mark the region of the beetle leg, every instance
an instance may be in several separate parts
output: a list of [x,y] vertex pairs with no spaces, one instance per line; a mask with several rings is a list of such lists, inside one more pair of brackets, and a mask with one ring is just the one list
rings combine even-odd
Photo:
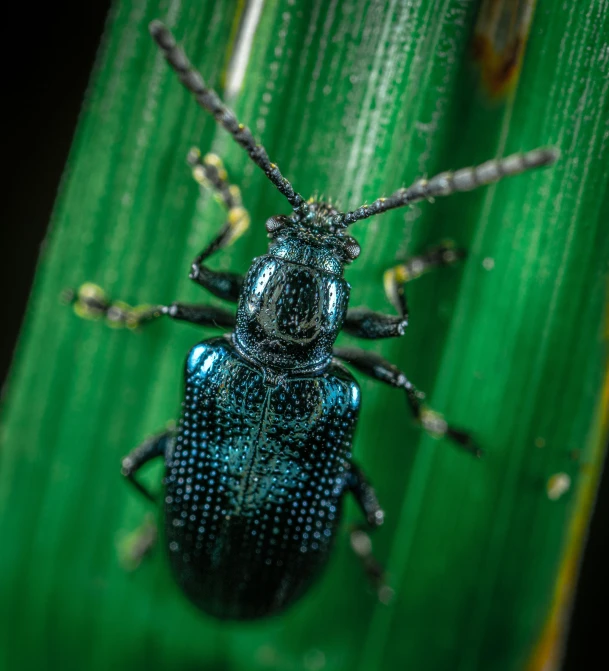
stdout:
[[416,389],[401,370],[376,353],[352,347],[334,348],[334,356],[344,361],[359,371],[375,379],[400,389],[405,392],[410,409],[415,419],[428,433],[437,438],[446,437],[476,457],[480,457],[483,453],[469,434],[448,424],[440,414],[425,406],[422,402],[423,394]]
[[409,282],[432,270],[440,267],[452,265],[465,257],[465,250],[456,248],[452,241],[448,240],[426,250],[423,254],[407,258],[404,262],[387,270],[384,275],[384,288],[388,299],[400,313],[404,309],[405,303],[404,285]]
[[179,303],[173,303],[171,306],[162,306],[162,315],[166,315],[173,319],[203,326],[227,327],[231,328],[235,326],[236,320],[236,315],[232,312],[212,306],[200,305],[190,305]]
[[74,312],[81,318],[95,320],[104,319],[109,326],[116,328],[136,328],[161,316],[163,306],[144,305],[132,306],[120,300],[111,301],[104,290],[94,283],[88,282],[80,286],[77,291],[69,290],[65,291],[62,297],[64,301],[73,305]]
[[145,305],[131,306],[122,301],[110,301],[102,288],[92,283],[85,283],[76,291],[65,292],[64,298],[73,304],[75,313],[79,316],[86,319],[105,319],[110,326],[117,328],[127,328],[134,329],[164,316],[177,320],[204,326],[231,327],[235,326],[235,315],[231,312],[212,306],[175,303],[168,306],[158,305]]
[[343,325],[343,331],[360,338],[365,339],[377,339],[394,337],[398,337],[403,335],[408,324],[408,317],[405,298],[404,295],[404,312],[400,317],[377,312],[361,307],[349,308]]
[[212,189],[227,209],[227,221],[216,238],[196,257],[191,266],[190,278],[220,298],[234,302],[238,301],[243,281],[243,275],[232,273],[211,270],[204,266],[203,262],[216,252],[230,245],[248,229],[250,222],[250,216],[242,205],[241,193],[237,186],[229,184],[226,171],[220,158],[214,154],[208,154],[202,159],[199,150],[193,147],[188,154],[188,162],[191,167],[194,179],[201,185]]
[[354,496],[366,519],[366,523],[352,526],[350,533],[350,540],[352,548],[361,561],[368,579],[375,589],[381,602],[388,603],[393,596],[393,590],[386,584],[384,568],[373,555],[371,539],[368,532],[373,531],[383,524],[384,518],[384,513],[379,504],[374,490],[359,467],[352,463],[349,473],[348,487]]
[[121,469],[121,474],[127,478],[139,492],[151,501],[156,503],[157,499],[151,492],[134,477],[141,467],[153,459],[161,456],[165,456],[171,445],[174,435],[172,430],[166,430],[164,432],[151,437],[135,448],[122,460]]
[[148,555],[156,543],[158,538],[158,529],[153,515],[147,514],[142,524],[135,530],[122,536],[119,541],[118,546],[119,561],[125,571],[133,571],[138,568],[145,556]]
[[452,264],[463,258],[464,254],[463,250],[456,249],[451,241],[446,241],[435,247],[431,248],[421,255],[408,258],[402,263],[386,271],[384,277],[384,286],[386,295],[397,311],[399,316],[388,315],[363,308],[357,308],[349,309],[343,326],[344,331],[361,338],[368,339],[377,339],[402,336],[408,323],[408,308],[404,285],[410,281],[435,268]]
[[[148,439],[134,449],[122,460],[121,473],[137,490],[153,503],[157,503],[156,497],[134,477],[140,468],[150,461],[161,456],[166,457],[172,448],[173,436],[173,431],[169,429]],[[130,571],[135,570],[156,543],[158,535],[156,523],[151,516],[147,515],[142,525],[137,529],[123,538],[119,545],[119,559],[124,569]]]

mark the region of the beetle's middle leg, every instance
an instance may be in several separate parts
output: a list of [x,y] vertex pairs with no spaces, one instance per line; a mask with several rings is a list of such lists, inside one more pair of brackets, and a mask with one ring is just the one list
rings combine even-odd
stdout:
[[212,189],[227,210],[227,219],[219,234],[193,261],[189,278],[220,298],[234,302],[238,301],[243,281],[243,275],[221,271],[213,271],[203,264],[211,255],[230,245],[248,229],[250,222],[249,215],[243,206],[239,187],[229,184],[226,171],[220,158],[214,154],[208,154],[202,158],[197,148],[189,150],[188,160],[194,179],[201,185]]
[[386,584],[384,568],[372,554],[372,545],[369,533],[382,525],[384,520],[384,513],[378,502],[375,491],[366,478],[362,470],[352,462],[348,478],[348,488],[354,496],[366,519],[365,523],[353,526],[350,532],[351,547],[362,563],[367,577],[377,593],[379,600],[384,603],[388,603],[393,595],[393,590]]
[[334,348],[333,355],[344,361],[359,371],[375,379],[405,391],[408,404],[415,419],[428,433],[437,438],[446,437],[476,457],[480,457],[483,453],[469,434],[448,424],[440,414],[425,406],[422,402],[423,394],[416,389],[403,372],[394,365],[376,353],[352,347]]
[[408,258],[402,263],[386,271],[384,277],[384,286],[387,297],[398,312],[398,316],[381,313],[364,308],[357,307],[348,310],[343,328],[347,332],[357,337],[365,339],[377,339],[402,336],[408,323],[408,308],[405,290],[405,284],[410,281],[433,269],[443,266],[451,265],[465,256],[463,250],[456,249],[451,241],[445,241],[420,255]]

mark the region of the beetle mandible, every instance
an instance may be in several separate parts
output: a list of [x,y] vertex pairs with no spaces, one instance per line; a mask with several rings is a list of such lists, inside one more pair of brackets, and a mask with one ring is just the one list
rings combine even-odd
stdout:
[[187,158],[196,181],[216,191],[227,210],[227,221],[219,234],[192,263],[190,278],[219,298],[238,304],[236,313],[210,306],[181,304],[131,307],[119,301],[111,302],[97,285],[86,283],[73,296],[74,308],[81,317],[104,317],[114,324],[135,327],[163,316],[206,326],[230,327],[232,333],[198,343],[186,356],[183,410],[177,426],[148,439],[123,459],[122,472],[147,498],[155,499],[134,476],[144,464],[157,457],[165,458],[165,537],[174,576],[188,598],[204,612],[223,619],[255,619],[280,612],[304,594],[327,562],[341,516],[344,494],[353,493],[366,521],[351,531],[351,543],[382,601],[390,596],[381,567],[371,553],[367,532],[381,526],[384,515],[371,486],[350,453],[360,405],[360,388],[342,362],[363,374],[402,390],[413,416],[423,428],[437,437],[445,436],[475,456],[482,453],[468,433],[455,428],[421,402],[422,397],[401,370],[378,355],[358,348],[333,346],[341,329],[364,340],[402,336],[409,319],[404,285],[429,269],[452,264],[464,255],[447,242],[401,264],[385,273],[385,290],[398,315],[381,314],[364,308],[348,308],[350,286],[343,278],[343,268],[360,254],[359,244],[345,232],[349,224],[429,198],[472,189],[555,161],[554,149],[540,149],[425,179],[352,211],[342,212],[327,202],[303,198],[269,158],[266,151],[195,71],[165,25],[153,20],[149,30],[170,65],[195,99],[237,142],[291,205],[291,214],[272,216],[265,222],[270,243],[268,253],[254,260],[246,275],[211,270],[204,264],[210,256],[232,243],[250,224],[238,187],[229,184],[221,159],[192,150]]

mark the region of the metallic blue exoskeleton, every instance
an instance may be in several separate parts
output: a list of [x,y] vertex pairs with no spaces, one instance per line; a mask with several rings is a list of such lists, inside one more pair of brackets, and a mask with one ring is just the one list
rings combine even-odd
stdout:
[[344,266],[359,256],[359,244],[344,232],[349,224],[422,199],[463,191],[554,161],[555,151],[540,149],[415,182],[412,186],[349,212],[342,212],[325,202],[303,199],[244,127],[205,84],[162,23],[152,22],[151,33],[183,84],[245,150],[292,206],[292,214],[271,217],[265,224],[271,242],[267,254],[254,260],[246,276],[207,269],[205,259],[233,242],[250,223],[237,187],[230,185],[219,157],[191,151],[189,161],[196,181],[217,192],[227,209],[227,221],[221,232],[192,263],[190,278],[222,299],[237,303],[237,314],[209,306],[180,304],[130,307],[121,302],[109,302],[100,287],[85,283],[73,297],[76,313],[85,317],[104,317],[115,324],[135,327],[162,316],[203,325],[229,327],[231,333],[195,345],[186,358],[183,411],[177,426],[146,441],[124,458],[122,473],[149,498],[154,498],[134,477],[140,467],[157,455],[165,458],[164,503],[165,541],[174,575],[185,594],[200,609],[218,618],[251,619],[277,614],[303,595],[327,562],[337,532],[344,494],[353,493],[366,521],[351,530],[351,544],[383,602],[391,595],[366,533],[383,523],[383,514],[374,492],[350,454],[360,406],[360,388],[341,360],[360,372],[402,390],[415,419],[425,429],[438,437],[445,436],[477,456],[481,452],[467,433],[449,426],[442,417],[422,404],[420,395],[401,370],[376,354],[356,348],[335,348],[336,339],[342,329],[359,338],[373,339],[402,336],[408,321],[404,284],[431,268],[452,264],[464,255],[446,242],[387,271],[384,288],[398,315],[379,314],[364,308],[348,308],[350,286],[343,277]]
[[351,375],[339,364],[329,364],[322,375],[287,374],[280,384],[265,382],[263,370],[243,359],[229,339],[220,338],[197,345],[190,353],[187,365],[185,406],[173,454],[167,463],[165,518],[170,559],[176,578],[188,596],[204,611],[220,617],[249,618],[280,611],[302,594],[326,563],[340,517],[341,502],[348,485],[351,440],[360,404],[360,390]]

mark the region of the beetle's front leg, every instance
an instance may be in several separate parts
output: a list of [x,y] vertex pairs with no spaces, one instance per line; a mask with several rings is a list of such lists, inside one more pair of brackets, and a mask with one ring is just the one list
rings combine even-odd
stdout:
[[379,504],[374,490],[359,467],[353,463],[351,463],[348,479],[348,488],[354,496],[366,519],[365,523],[353,526],[350,532],[350,540],[352,548],[361,561],[368,579],[376,591],[379,599],[383,603],[389,603],[393,595],[393,591],[386,583],[385,570],[372,553],[372,544],[369,534],[383,524],[384,518],[384,513]]
[[234,302],[238,301],[243,281],[243,275],[228,272],[211,270],[204,265],[205,261],[216,252],[230,245],[248,229],[251,219],[242,204],[240,191],[237,186],[229,184],[226,171],[220,158],[214,154],[208,154],[202,158],[198,149],[191,149],[188,156],[188,162],[191,166],[194,179],[201,185],[212,189],[227,210],[227,220],[217,237],[196,257],[191,265],[190,279],[202,286],[218,297]]
[[468,433],[449,425],[440,414],[425,406],[422,402],[423,394],[417,390],[402,371],[378,354],[357,348],[342,347],[334,349],[334,356],[342,360],[368,376],[404,391],[411,411],[416,420],[428,433],[437,438],[446,437],[476,457],[480,457],[483,453]]
[[384,286],[386,295],[397,311],[399,316],[390,315],[373,311],[366,308],[357,308],[349,309],[343,326],[344,330],[352,335],[365,339],[377,339],[402,336],[408,323],[408,309],[405,291],[405,284],[410,281],[435,268],[452,264],[464,257],[464,251],[455,248],[451,241],[446,241],[435,247],[431,248],[421,255],[408,258],[402,263],[386,271],[384,277]]
[[232,328],[235,324],[235,315],[228,311],[212,306],[198,305],[190,305],[179,303],[174,303],[168,306],[160,305],[147,305],[131,306],[122,301],[110,301],[103,289],[92,283],[85,283],[76,292],[72,291],[66,293],[64,297],[73,304],[74,311],[79,317],[87,319],[104,319],[111,327],[134,329],[164,316],[180,321],[184,321],[203,326],[211,326]]

